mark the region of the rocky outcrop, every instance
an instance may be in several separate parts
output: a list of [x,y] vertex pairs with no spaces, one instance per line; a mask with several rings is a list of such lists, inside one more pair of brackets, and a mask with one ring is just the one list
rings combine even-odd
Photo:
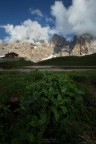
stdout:
[[30,60],[34,62],[43,61],[41,60],[48,59],[54,57],[67,56],[71,55],[75,56],[79,56],[88,55],[96,52],[96,38],[91,37],[93,36],[87,35],[79,36],[75,36],[72,42],[68,42],[65,38],[56,34],[55,34],[49,42],[40,41],[33,44],[33,43],[24,42],[18,41],[12,43],[4,44],[6,43],[1,43],[0,46],[0,56],[2,56],[10,52],[14,52],[18,54],[20,56],[18,57],[23,57],[27,60]]
[[79,56],[85,55],[88,55],[96,52],[96,38],[91,37],[93,36],[87,35],[84,35],[80,36],[75,36],[73,40],[70,45],[70,47],[71,53],[69,54]]
[[45,58],[50,56],[50,55],[54,53],[53,50],[53,45],[49,43],[44,43],[44,42],[41,44],[35,44],[24,42],[12,42],[14,43],[5,44],[7,45],[2,44],[0,48],[0,55],[3,55],[10,52],[14,52],[18,54],[20,58],[21,57],[22,57],[26,59],[26,60],[30,60],[36,62],[40,61]]
[[62,36],[55,34],[54,34],[51,40],[51,44],[52,42],[54,46],[54,54],[56,54],[64,52],[64,49],[66,51],[69,45],[69,42]]

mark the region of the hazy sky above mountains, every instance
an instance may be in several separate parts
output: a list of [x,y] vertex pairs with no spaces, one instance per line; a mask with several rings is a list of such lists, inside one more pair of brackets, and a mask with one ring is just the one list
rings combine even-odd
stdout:
[[72,35],[76,34],[77,35],[85,34],[86,33],[96,36],[96,0],[64,0],[60,1],[50,0],[0,0],[0,41],[11,41],[22,40],[32,42],[38,40],[43,40],[47,41],[50,37],[52,35],[55,33],[65,36],[70,39]]

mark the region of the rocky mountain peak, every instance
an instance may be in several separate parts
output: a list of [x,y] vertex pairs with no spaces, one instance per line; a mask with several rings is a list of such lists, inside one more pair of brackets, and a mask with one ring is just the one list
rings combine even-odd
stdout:
[[92,37],[91,35],[85,34],[84,35],[78,36],[74,36],[74,39],[73,40],[70,44],[71,53],[72,55],[76,55],[80,56],[81,55],[85,55],[93,53],[96,51],[96,46],[94,42],[95,40],[96,42],[96,38]]
[[61,47],[65,45],[68,45],[69,43],[64,37],[56,34],[55,33],[52,37],[51,42],[52,42],[57,46],[61,46]]
[[95,39],[95,38],[90,35],[86,34],[78,36],[74,36],[74,37],[73,41],[77,43],[82,43],[82,44],[86,42],[86,41],[89,42],[90,42]]
[[55,34],[54,34],[49,42],[41,41],[34,41],[33,43],[21,41],[12,42],[7,44],[5,43],[1,43],[0,46],[0,56],[2,56],[9,52],[14,52],[18,54],[20,58],[21,57],[25,57],[23,58],[36,62],[41,61],[45,59],[48,59],[53,57],[64,56],[74,55],[75,56],[79,56],[91,54],[96,52],[96,38],[94,38],[91,36],[86,34],[81,36],[74,36],[74,38],[72,42],[67,41],[65,37]]
[[51,40],[51,43],[55,44],[54,45],[54,53],[57,53],[62,52],[63,49],[65,48],[65,50],[68,45],[69,47],[69,42],[62,36],[55,34],[54,34]]

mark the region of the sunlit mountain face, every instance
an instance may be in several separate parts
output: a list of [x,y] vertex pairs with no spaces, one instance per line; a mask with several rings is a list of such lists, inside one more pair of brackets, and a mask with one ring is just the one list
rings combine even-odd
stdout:
[[96,53],[96,38],[93,37],[87,34],[85,34],[81,36],[74,36],[72,41],[70,41],[64,37],[60,35],[56,34],[53,34],[53,35],[49,41],[42,40],[38,39],[37,41],[35,40],[32,41],[32,42],[27,39],[22,41],[17,40],[12,42],[12,41],[8,43],[1,43],[0,46],[0,55],[1,57],[7,54],[7,53],[11,53],[13,52],[17,54],[18,54],[18,56],[23,58],[27,60],[31,60],[33,62],[37,62],[49,59],[56,57],[69,56],[80,56],[89,55],[95,53]]

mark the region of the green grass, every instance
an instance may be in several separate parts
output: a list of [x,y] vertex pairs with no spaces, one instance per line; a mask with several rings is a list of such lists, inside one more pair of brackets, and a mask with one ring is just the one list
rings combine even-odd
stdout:
[[[71,68],[72,66],[89,66],[90,69],[90,66],[96,66],[96,54],[91,54],[93,55],[89,55],[80,57],[75,56],[61,57],[54,58],[47,60],[36,63],[29,61],[24,60],[20,60],[16,61],[18,60],[0,62],[0,68],[8,69],[11,68],[19,68],[23,66],[39,65],[43,65],[47,66],[48,65],[53,66],[57,66],[57,68],[61,66],[61,67],[64,66],[68,66],[69,69],[69,67]],[[96,68],[94,67],[93,67],[94,69]],[[75,68],[77,67],[73,67]],[[85,67],[81,67],[83,68]]]
[[8,69],[11,68],[19,68],[23,66],[27,66],[35,64],[34,63],[30,61],[22,60],[14,60],[12,61],[8,61],[0,62],[0,68]]
[[62,57],[54,58],[40,62],[39,61],[38,65],[51,65],[55,66],[53,65],[60,66],[96,66],[96,54],[91,54],[93,55],[89,55],[80,57],[74,56]]
[[31,144],[35,143],[40,144],[47,143],[48,138],[51,144],[52,140],[58,140],[58,143],[73,144],[80,144],[84,142],[91,141],[95,143],[95,137],[94,133],[96,129],[96,95],[95,91],[91,91],[90,86],[96,88],[96,71],[88,72],[87,73],[83,72],[62,73],[44,72],[35,72],[27,73],[7,72],[9,73],[3,72],[0,73],[0,144]]

